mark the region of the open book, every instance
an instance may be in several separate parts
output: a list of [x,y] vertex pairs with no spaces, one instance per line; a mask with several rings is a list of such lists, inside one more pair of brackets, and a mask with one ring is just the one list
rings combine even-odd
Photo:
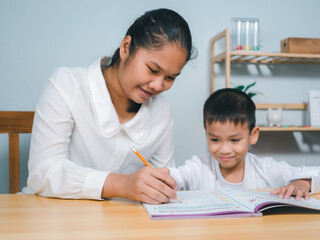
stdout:
[[151,219],[175,219],[198,218],[234,217],[262,216],[262,212],[268,209],[278,207],[283,207],[287,206],[296,207],[307,209],[319,210],[320,214],[320,200],[313,198],[309,200],[302,199],[298,202],[292,197],[288,199],[281,199],[276,195],[270,195],[269,192],[252,191],[246,190],[235,190],[223,188],[218,191],[183,191],[177,192],[181,202],[171,202],[159,205],[143,204],[147,212]]

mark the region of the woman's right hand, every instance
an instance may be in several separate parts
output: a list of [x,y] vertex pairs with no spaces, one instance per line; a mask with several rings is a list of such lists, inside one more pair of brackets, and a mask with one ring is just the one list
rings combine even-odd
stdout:
[[129,199],[136,201],[140,201],[151,204],[159,204],[167,202],[171,199],[176,199],[177,197],[176,193],[174,190],[176,187],[176,181],[172,178],[170,174],[169,169],[163,168],[143,167],[143,168],[131,174],[126,174],[110,173],[106,179],[103,188],[101,198],[121,197]]

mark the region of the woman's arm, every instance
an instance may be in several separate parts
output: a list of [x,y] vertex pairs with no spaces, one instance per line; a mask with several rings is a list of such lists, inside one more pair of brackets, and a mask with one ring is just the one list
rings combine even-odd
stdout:
[[65,69],[57,70],[47,84],[38,103],[34,120],[33,129],[31,140],[29,163],[28,162],[29,171],[28,184],[29,188],[37,194],[48,197],[69,198],[80,199],[78,198],[101,199],[101,193],[103,185],[108,173],[90,168],[82,167],[70,160],[69,155],[69,146],[74,124],[74,120],[71,112],[79,89],[75,81],[68,81],[69,75]]
[[174,190],[176,188],[176,184],[175,180],[171,177],[168,168],[163,168],[143,167],[143,168],[131,174],[126,174],[110,173],[107,178],[104,185],[102,193],[102,198],[118,197],[122,197],[130,199],[136,201],[140,201],[145,202],[151,204],[158,204],[162,203],[167,202],[171,199],[176,199],[177,196]]

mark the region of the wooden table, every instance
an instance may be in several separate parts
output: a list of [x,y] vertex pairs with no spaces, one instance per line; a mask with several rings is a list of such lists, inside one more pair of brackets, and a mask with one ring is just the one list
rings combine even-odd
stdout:
[[[143,207],[140,203],[122,199],[115,199],[107,201],[77,200],[67,200],[46,198],[33,195],[5,194],[0,196],[0,240],[21,239],[27,240],[64,239],[73,239],[77,240],[84,239],[146,239],[150,240],[161,239],[196,239],[252,239],[257,240],[268,239],[320,239],[320,214],[287,214],[271,215],[260,217],[236,218],[173,220],[150,220]],[[313,196],[320,199],[320,193]]]

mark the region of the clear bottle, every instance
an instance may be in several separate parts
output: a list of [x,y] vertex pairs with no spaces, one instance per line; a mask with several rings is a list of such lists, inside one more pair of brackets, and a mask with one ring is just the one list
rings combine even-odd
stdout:
[[260,50],[260,40],[259,23],[259,19],[255,18],[232,18],[232,26],[231,33],[232,49],[235,50],[256,50],[254,51]]
[[252,40],[251,34],[250,34],[251,32],[250,21],[249,19],[245,21],[245,43],[244,50],[251,50],[252,43],[251,39]]
[[259,23],[259,19],[255,19],[252,21],[253,27],[253,43],[252,50],[259,51],[260,49],[260,40]]
[[232,27],[231,31],[232,45],[232,49],[235,50],[243,50],[243,45],[242,26],[242,22],[241,18],[232,18]]

